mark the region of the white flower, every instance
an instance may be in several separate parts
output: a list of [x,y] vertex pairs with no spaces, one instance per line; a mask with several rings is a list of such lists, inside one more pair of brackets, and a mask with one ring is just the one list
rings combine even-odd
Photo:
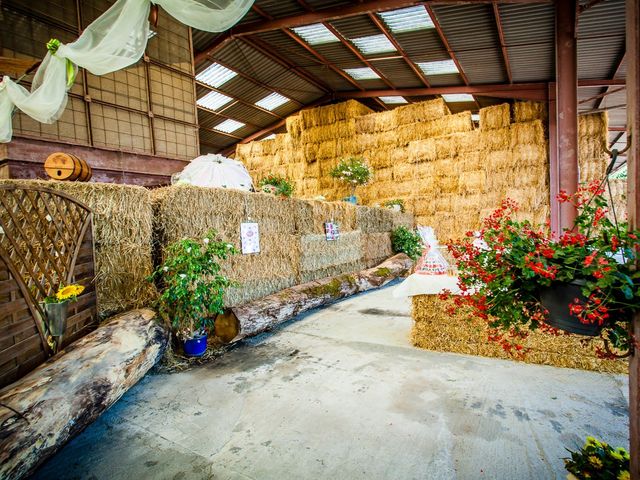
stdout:
[[229,243],[226,244],[227,249],[232,249],[233,247],[233,245]]
[[204,238],[203,241],[206,245],[207,244],[210,242],[210,239],[208,238]]
[[192,249],[191,248],[190,246],[186,251],[188,253],[190,253]]
[[180,274],[180,278],[184,279],[184,277],[185,279],[187,275],[185,274]]
[[169,270],[167,266],[166,266],[162,269],[166,272]]

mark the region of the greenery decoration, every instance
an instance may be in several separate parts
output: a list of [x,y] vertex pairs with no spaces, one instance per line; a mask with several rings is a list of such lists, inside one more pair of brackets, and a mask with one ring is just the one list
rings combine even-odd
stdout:
[[587,479],[598,480],[630,480],[630,455],[624,448],[620,447],[614,449],[606,443],[589,436],[584,445],[580,450],[576,452],[569,450],[571,458],[564,458],[566,470],[579,480]]
[[236,284],[220,273],[221,267],[217,260],[226,260],[229,256],[238,253],[232,244],[216,240],[217,233],[213,230],[209,230],[203,239],[183,239],[170,244],[166,249],[164,262],[148,277],[149,281],[159,281],[161,293],[156,305],[159,313],[170,321],[178,337],[182,339],[188,339],[213,327],[214,319],[217,314],[223,313],[223,296],[226,288]]
[[264,192],[285,197],[291,197],[295,188],[293,182],[287,178],[283,176],[275,174],[270,174],[260,180],[259,185],[260,189]]
[[414,260],[414,261],[418,259],[422,253],[424,247],[423,246],[422,241],[419,235],[403,226],[400,226],[393,230],[391,234],[392,248],[395,253],[404,253]]
[[340,161],[338,165],[333,169],[331,170],[330,175],[334,178],[338,179],[349,184],[354,188],[358,186],[366,185],[373,178],[373,171],[372,167],[368,165],[362,157],[349,157]]

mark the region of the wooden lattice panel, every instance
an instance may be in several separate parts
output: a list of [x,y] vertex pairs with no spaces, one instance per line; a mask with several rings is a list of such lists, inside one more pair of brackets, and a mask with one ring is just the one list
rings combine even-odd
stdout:
[[42,362],[52,351],[49,345],[49,337],[40,303],[60,286],[75,283],[85,286],[85,291],[76,301],[70,304],[66,332],[59,349],[87,333],[97,322],[95,284],[95,274],[91,210],[64,194],[43,188],[6,185],[0,187],[0,316],[0,386],[10,383]]

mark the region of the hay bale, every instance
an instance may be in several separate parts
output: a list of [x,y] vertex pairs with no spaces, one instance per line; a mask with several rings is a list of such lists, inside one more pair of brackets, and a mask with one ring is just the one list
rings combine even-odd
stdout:
[[372,110],[356,100],[349,100],[337,104],[314,108],[301,111],[299,115],[303,128],[306,129],[314,127],[330,125],[342,121],[365,115],[372,113]]
[[534,120],[534,121],[512,124],[510,128],[511,135],[510,133],[511,146],[512,148],[518,145],[529,144],[546,144],[546,136],[543,122],[540,120]]
[[491,130],[509,128],[511,119],[510,107],[508,103],[497,105],[480,109],[479,113],[480,117],[479,125],[481,130]]
[[535,332],[522,342],[528,351],[523,358],[515,358],[507,353],[497,343],[487,341],[487,329],[486,322],[463,310],[459,310],[453,315],[446,310],[451,301],[440,300],[437,295],[422,295],[412,297],[412,315],[414,324],[411,335],[412,343],[418,347],[436,351],[477,355],[569,368],[574,368],[612,373],[626,373],[628,369],[628,362],[623,360],[602,360],[595,356],[596,340],[587,349],[580,344],[581,337],[565,335],[553,336]]
[[436,99],[415,103],[404,106],[398,107],[392,111],[394,114],[396,124],[401,125],[411,123],[422,122],[434,120],[450,115],[450,111],[445,101],[441,98],[436,98]]
[[391,236],[389,232],[380,232],[376,233],[370,233],[362,234],[361,243],[361,250],[363,254],[363,259],[364,263],[367,268],[380,264],[383,259],[390,258],[393,254],[391,244]]
[[362,206],[358,206],[356,214],[356,228],[365,233],[371,233],[388,232],[392,229],[393,223],[393,212],[388,209]]
[[535,120],[547,121],[548,111],[547,105],[543,102],[521,101],[519,102],[515,102],[513,106],[513,110],[514,122],[518,123],[523,122],[527,122]]
[[19,186],[36,186],[48,188],[68,194],[87,206],[93,211],[94,235],[96,270],[96,288],[99,317],[104,318],[120,312],[149,305],[157,294],[154,287],[144,280],[152,272],[152,230],[153,214],[150,191],[140,186],[86,182],[76,182],[25,180],[0,180],[4,184],[8,183]]
[[425,140],[417,140],[409,142],[408,147],[408,155],[409,161],[416,163],[430,161],[437,159],[435,139],[427,139]]
[[[319,234],[305,235],[300,237],[300,249],[301,253],[300,262],[300,271],[302,274],[324,270],[346,264],[354,264],[359,261],[363,257],[362,246],[362,235],[360,231],[356,230],[351,232],[343,233],[338,240],[332,241],[327,241],[325,234]],[[318,276],[315,278],[322,278],[322,276]]]
[[583,115],[579,116],[578,141],[578,154],[580,174],[580,183],[603,178],[610,158],[607,152],[608,144],[608,116],[606,112]]

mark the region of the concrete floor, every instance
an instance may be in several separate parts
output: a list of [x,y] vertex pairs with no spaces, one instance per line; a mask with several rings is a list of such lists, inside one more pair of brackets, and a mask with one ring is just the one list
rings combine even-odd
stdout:
[[411,325],[409,301],[391,298],[391,287],[349,299],[288,324],[275,334],[260,337],[232,351],[210,365],[177,374],[148,375],[105,414],[37,472],[37,479],[332,479],[565,479],[562,458],[567,455],[565,448],[576,448],[588,434],[601,437],[615,446],[628,446],[628,385],[626,377],[453,354],[429,352],[412,348],[407,340]]

